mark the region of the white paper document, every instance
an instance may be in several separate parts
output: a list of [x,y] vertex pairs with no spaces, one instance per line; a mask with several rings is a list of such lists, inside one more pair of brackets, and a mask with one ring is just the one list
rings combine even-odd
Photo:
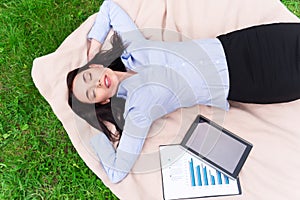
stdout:
[[240,184],[238,179],[232,179],[227,176],[218,170],[210,166],[205,163],[199,158],[194,155],[179,145],[170,145],[166,146],[160,146],[160,156],[162,176],[163,188],[164,199],[167,200],[188,198],[205,197],[213,196],[236,195],[241,194]]

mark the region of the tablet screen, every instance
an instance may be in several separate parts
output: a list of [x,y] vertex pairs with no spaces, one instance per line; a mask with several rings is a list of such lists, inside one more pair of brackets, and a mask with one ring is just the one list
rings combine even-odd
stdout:
[[202,116],[198,116],[198,117],[189,130],[184,139],[182,143],[183,146],[211,164],[217,167],[224,172],[230,176],[236,178],[250,151],[252,147],[252,145],[246,141],[212,122]]

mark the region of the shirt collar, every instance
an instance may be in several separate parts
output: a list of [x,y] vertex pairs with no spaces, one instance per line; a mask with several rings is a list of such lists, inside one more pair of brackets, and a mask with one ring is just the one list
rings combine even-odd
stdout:
[[127,78],[120,83],[118,89],[117,93],[117,97],[118,97],[122,98],[127,99],[127,98],[134,89],[138,86],[140,82],[140,78],[139,74],[135,74],[128,78]]

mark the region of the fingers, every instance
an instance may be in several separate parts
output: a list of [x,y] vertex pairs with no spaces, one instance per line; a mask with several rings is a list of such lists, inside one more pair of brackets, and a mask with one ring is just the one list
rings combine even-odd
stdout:
[[87,53],[88,62],[99,52],[102,46],[102,44],[96,40],[94,39],[92,39],[90,44],[90,48],[89,46]]

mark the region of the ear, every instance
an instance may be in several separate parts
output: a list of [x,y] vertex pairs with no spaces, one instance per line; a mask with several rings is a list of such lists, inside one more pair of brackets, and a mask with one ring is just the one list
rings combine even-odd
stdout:
[[110,99],[107,99],[99,103],[103,105],[109,103],[110,101]]

